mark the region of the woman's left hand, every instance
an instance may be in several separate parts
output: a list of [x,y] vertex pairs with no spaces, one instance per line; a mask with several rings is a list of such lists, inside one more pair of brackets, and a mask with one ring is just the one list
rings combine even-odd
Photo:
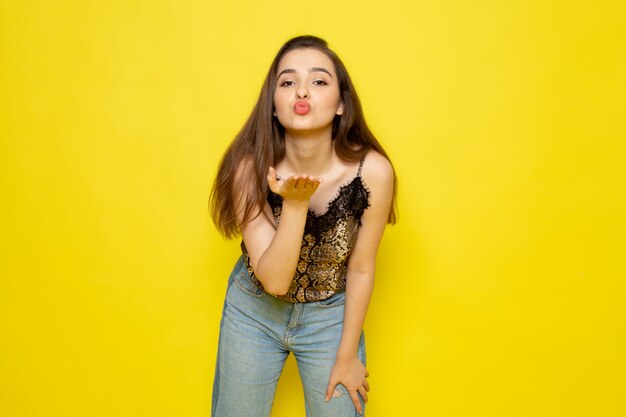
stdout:
[[336,385],[340,383],[344,385],[352,399],[358,413],[362,415],[362,408],[357,393],[359,393],[366,404],[368,400],[367,392],[370,390],[369,384],[366,379],[369,375],[369,373],[357,356],[354,357],[346,359],[337,359],[331,371],[325,399],[326,401],[330,400],[334,393]]

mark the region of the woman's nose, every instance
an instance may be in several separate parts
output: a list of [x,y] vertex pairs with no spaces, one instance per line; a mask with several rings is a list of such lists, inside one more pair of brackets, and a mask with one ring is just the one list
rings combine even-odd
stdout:
[[296,91],[297,98],[301,99],[309,97],[308,90],[305,86],[299,86]]

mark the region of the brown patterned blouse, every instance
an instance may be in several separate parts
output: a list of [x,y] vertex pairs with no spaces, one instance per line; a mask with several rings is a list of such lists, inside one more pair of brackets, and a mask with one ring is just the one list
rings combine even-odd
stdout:
[[[364,159],[361,159],[357,175],[349,182],[340,187],[335,198],[330,201],[325,212],[317,214],[309,210],[307,216],[299,259],[293,279],[287,294],[275,298],[295,303],[317,301],[323,300],[345,289],[348,258],[355,244],[363,212],[369,205],[370,193],[362,179],[361,174]],[[267,199],[277,224],[280,220],[282,205],[282,197],[269,190]],[[256,278],[250,264],[250,260],[243,241],[241,241],[241,249],[251,278],[263,290],[261,282]]]

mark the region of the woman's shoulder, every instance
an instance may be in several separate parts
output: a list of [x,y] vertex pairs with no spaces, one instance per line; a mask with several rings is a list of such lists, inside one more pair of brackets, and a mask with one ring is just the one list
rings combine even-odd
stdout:
[[[230,184],[231,191],[237,200],[239,204],[244,206],[255,201],[256,189],[257,182],[255,164],[254,158],[250,155],[246,155],[239,160],[236,164]],[[252,201],[246,201],[250,199],[252,197]]]
[[237,173],[242,173],[246,171],[247,170],[253,169],[255,163],[253,155],[245,155],[241,157],[237,163]]
[[370,180],[377,182],[386,182],[393,179],[394,175],[394,171],[391,162],[386,157],[375,150],[369,150],[363,158],[361,172],[363,179],[367,181]]
[[240,185],[240,181],[246,183],[252,180],[251,176],[256,172],[255,167],[255,161],[253,155],[244,155],[237,163],[234,172],[234,183]]
[[382,154],[374,150],[369,150],[364,158],[361,174],[361,179],[364,186],[368,191],[369,199],[369,208],[364,215],[364,223],[372,223],[373,218],[373,224],[385,224],[393,218],[393,203],[396,185],[396,176],[391,162]]

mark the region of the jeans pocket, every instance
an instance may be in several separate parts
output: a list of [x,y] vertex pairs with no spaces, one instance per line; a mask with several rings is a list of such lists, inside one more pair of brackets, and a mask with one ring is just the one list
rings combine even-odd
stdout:
[[328,298],[324,300],[322,300],[315,302],[315,306],[319,308],[330,308],[343,306],[345,303],[345,291],[341,291],[341,292],[334,294]]
[[245,270],[239,274],[235,277],[234,282],[235,286],[244,293],[253,297],[259,298],[263,296],[264,292],[248,275],[247,271]]

